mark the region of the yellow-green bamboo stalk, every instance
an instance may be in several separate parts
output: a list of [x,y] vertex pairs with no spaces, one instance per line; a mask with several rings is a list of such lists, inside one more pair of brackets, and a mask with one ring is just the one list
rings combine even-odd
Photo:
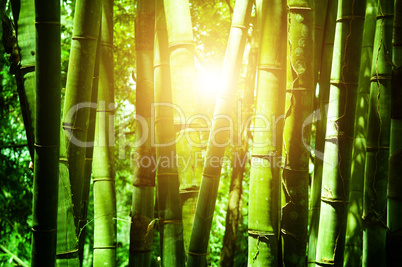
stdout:
[[257,1],[256,6],[260,37],[259,42],[259,51],[257,81],[256,116],[254,123],[253,143],[251,159],[249,209],[248,239],[249,241],[248,266],[279,266],[279,247],[278,243],[279,237],[279,228],[278,207],[280,182],[278,158],[281,154],[282,138],[282,123],[278,123],[284,112],[286,80],[286,6],[284,1]]
[[252,1],[244,0],[238,0],[236,3],[232,21],[232,27],[230,33],[220,82],[220,86],[215,107],[214,116],[204,164],[203,175],[198,199],[196,209],[189,247],[187,264],[190,266],[205,266],[206,262],[206,257],[209,237],[220,178],[222,158],[230,135],[230,131],[233,131],[230,126],[230,115],[235,103],[234,98],[236,85],[239,74],[241,62],[243,55],[249,21],[251,15]]
[[116,205],[114,163],[114,91],[114,86],[113,73],[114,68],[113,57],[113,0],[102,0],[102,14],[100,52],[100,57],[98,95],[98,99],[95,129],[95,141],[93,163],[94,215],[94,267],[105,266],[116,266]]
[[[137,71],[136,90],[136,115],[137,119],[136,134],[136,141],[141,143],[136,149],[136,154],[137,161],[135,165],[133,187],[133,194],[131,211],[130,248],[130,266],[149,266],[152,246],[153,232],[152,228],[148,229],[149,223],[153,220],[154,214],[154,201],[156,162],[155,153],[155,149],[151,143],[152,139],[150,133],[154,131],[154,126],[151,122],[151,106],[154,101],[154,76],[153,63],[154,43],[155,9],[155,1],[141,0],[137,2],[137,12],[135,36],[136,48],[136,67]],[[141,140],[147,132],[149,136],[142,143]]]
[[358,91],[357,96],[354,135],[352,158],[350,187],[347,225],[345,242],[344,263],[344,267],[353,266],[359,266],[361,263],[362,252],[363,232],[362,218],[363,208],[364,173],[366,150],[367,124],[369,103],[371,68],[376,18],[377,0],[368,0],[366,6],[366,11],[362,44]]
[[310,0],[288,0],[288,64],[287,73],[285,121],[283,138],[284,142],[283,147],[284,165],[282,175],[282,183],[283,187],[281,228],[283,261],[285,266],[304,266],[306,259],[306,253],[308,237],[307,227],[308,223],[308,210],[309,160],[310,152],[308,148],[310,140],[311,123],[307,122],[308,117],[312,115],[313,99],[315,90],[314,79],[314,45],[313,39],[314,19],[314,2]]
[[317,241],[321,199],[321,191],[323,160],[324,151],[325,135],[327,119],[327,110],[329,98],[330,77],[332,61],[333,47],[335,28],[335,24],[338,0],[329,0],[328,4],[324,35],[324,39],[322,47],[322,56],[318,63],[320,72],[318,81],[319,89],[318,105],[319,109],[315,111],[317,121],[316,126],[315,152],[314,165],[314,172],[311,185],[309,220],[310,218],[309,227],[308,261],[308,265],[315,265],[315,261]]
[[379,0],[374,41],[373,55],[371,67],[370,90],[370,101],[368,113],[367,140],[364,186],[363,213],[363,266],[385,266],[386,262],[386,240],[387,228],[386,224],[388,169],[388,165],[390,140],[391,88],[392,60],[393,1],[394,0]]
[[155,52],[154,57],[154,80],[155,100],[156,104],[155,109],[155,125],[156,147],[156,154],[158,159],[164,159],[164,164],[158,164],[157,172],[158,192],[158,203],[161,246],[162,266],[185,266],[185,259],[183,237],[182,211],[179,193],[179,182],[176,161],[176,133],[174,125],[172,102],[168,40],[164,10],[163,5],[163,0],[156,0],[155,12],[156,16],[154,47]]
[[316,256],[316,266],[328,265],[333,266],[343,266],[343,261],[347,213],[347,205],[349,197],[349,187],[354,128],[354,119],[359,71],[365,8],[366,0],[340,0],[338,6],[331,76],[331,83],[325,143],[323,170],[320,217]]

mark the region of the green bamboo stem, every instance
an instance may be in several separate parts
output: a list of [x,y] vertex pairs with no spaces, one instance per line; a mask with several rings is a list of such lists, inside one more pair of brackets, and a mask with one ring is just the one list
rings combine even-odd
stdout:
[[100,0],[77,0],[75,10],[74,24],[69,63],[63,114],[63,127],[64,131],[62,138],[66,145],[67,157],[69,172],[75,224],[78,232],[78,225],[81,218],[83,185],[83,179],[85,167],[85,147],[90,109],[84,106],[91,101],[92,81],[94,70],[96,49],[100,23]]
[[359,77],[359,82],[357,96],[354,135],[352,158],[349,203],[345,243],[344,266],[357,266],[361,265],[363,230],[362,220],[363,206],[364,173],[366,150],[367,123],[369,102],[371,67],[373,51],[375,28],[377,0],[369,0],[367,1],[362,44],[361,59]]
[[[174,127],[173,110],[171,106],[162,103],[172,103],[172,96],[170,74],[170,65],[168,45],[168,40],[164,10],[163,5],[163,0],[156,0],[155,12],[156,16],[154,47],[155,52],[154,57],[154,79],[155,101],[156,102],[155,111],[156,154],[158,159],[165,159],[165,164],[158,164],[157,168],[158,192],[158,203],[161,246],[162,266],[185,266],[185,259],[183,237],[182,210],[179,193],[179,182],[176,161],[176,132]],[[167,165],[166,160],[169,160]]]
[[338,5],[338,9],[335,34],[335,39],[332,64],[330,95],[329,102],[325,143],[321,201],[320,217],[316,256],[316,266],[328,265],[343,266],[347,212],[347,205],[349,197],[349,183],[354,131],[354,116],[356,108],[356,100],[363,29],[366,0],[341,0]]
[[314,46],[313,38],[314,16],[314,2],[310,0],[288,0],[288,55],[289,61],[287,70],[286,101],[285,121],[283,138],[284,142],[283,147],[284,165],[282,175],[283,194],[281,227],[282,245],[282,257],[285,266],[304,266],[306,261],[308,213],[309,157],[310,153],[305,144],[310,144],[311,123],[307,122],[308,117],[312,112],[314,91],[315,93],[313,60]]
[[248,142],[250,134],[248,129],[249,125],[245,125],[247,121],[254,113],[254,95],[256,74],[258,54],[258,48],[256,42],[256,29],[253,27],[251,46],[248,57],[246,79],[244,92],[244,96],[242,99],[242,114],[241,119],[243,128],[241,130],[242,133],[240,146],[235,151],[232,164],[233,171],[232,172],[225,224],[225,234],[223,239],[222,250],[220,256],[220,266],[225,267],[233,266],[236,252],[236,243],[238,239],[237,231],[240,221],[242,211],[241,208],[242,192],[243,194],[242,184],[246,162],[248,161]]
[[320,68],[320,72],[318,81],[319,85],[319,110],[316,111],[316,116],[317,120],[316,127],[315,153],[314,164],[314,172],[311,187],[310,205],[309,216],[310,220],[309,227],[308,260],[308,265],[314,266],[315,264],[316,251],[320,212],[322,176],[325,139],[326,126],[327,120],[327,109],[329,100],[330,86],[330,78],[334,40],[336,15],[338,0],[329,0],[328,4],[323,45],[322,46],[322,53],[321,62],[318,62]]
[[284,1],[257,1],[256,6],[260,37],[259,42],[259,52],[257,82],[256,113],[254,124],[253,144],[251,157],[249,211],[248,238],[248,266],[279,266],[279,248],[278,244],[279,236],[279,229],[278,206],[280,185],[279,180],[279,155],[281,155],[282,138],[282,123],[277,123],[280,119],[284,112],[286,81],[286,7]]
[[51,1],[35,0],[36,52],[36,105],[35,145],[35,161],[34,172],[32,236],[31,266],[55,266],[56,261],[57,221],[59,170],[58,162],[60,134],[59,128],[60,122],[60,111],[61,107],[60,98],[60,74],[61,70],[60,57],[60,2],[57,0]]
[[364,198],[363,203],[363,266],[373,265],[374,266],[385,266],[386,262],[386,235],[387,231],[386,220],[387,187],[388,179],[388,169],[390,130],[391,119],[390,118],[392,59],[393,2],[391,1],[379,0],[375,34],[374,41],[374,50],[371,68],[370,91],[370,102],[368,115],[366,159],[365,168]]
[[[15,18],[16,26],[17,38],[19,57],[19,65],[15,67],[15,75],[17,83],[17,90],[19,98],[23,117],[30,155],[32,160],[34,159],[34,136],[36,124],[35,117],[36,94],[35,87],[36,86],[35,75],[35,11],[34,0],[23,0],[18,2],[20,3],[18,18]],[[13,3],[13,11],[18,6]]]
[[[136,141],[141,143],[136,149],[136,156],[137,160],[134,171],[133,196],[131,210],[130,249],[130,266],[149,266],[152,247],[153,229],[147,229],[154,216],[154,201],[155,179],[156,166],[155,162],[155,149],[152,145],[150,136],[143,142],[140,141],[146,132],[150,133],[154,131],[154,126],[151,122],[151,106],[154,101],[154,77],[153,62],[155,15],[155,1],[139,0],[137,4],[136,33],[136,66],[137,71],[136,92],[136,116],[137,120],[136,133]],[[140,118],[145,120],[146,124],[139,120]]]
[[178,167],[180,186],[180,195],[182,200],[183,228],[183,235],[186,253],[187,252],[191,234],[193,221],[202,172],[202,161],[196,160],[201,154],[200,133],[191,129],[191,125],[187,125],[188,119],[195,113],[194,84],[195,71],[194,52],[195,45],[193,40],[193,33],[190,10],[189,0],[180,0],[176,1],[164,1],[164,7],[166,14],[166,22],[168,37],[170,56],[170,66],[171,78],[172,98],[173,102],[182,113],[174,112],[174,122],[176,127],[177,135],[176,151],[179,158],[188,161],[188,166],[179,161]]
[[389,171],[387,213],[388,238],[387,245],[387,266],[395,265],[399,263],[402,252],[402,240],[401,236],[402,228],[402,218],[401,214],[402,206],[402,199],[401,194],[402,190],[401,183],[401,172],[402,144],[401,140],[402,134],[402,91],[400,86],[402,82],[402,2],[399,0],[395,0],[394,11],[394,17],[393,48],[392,53],[393,63],[391,92],[392,96],[391,101],[391,123],[390,146]]
[[113,69],[114,71],[113,46],[113,0],[102,0],[102,13],[100,51],[100,57],[98,95],[98,99],[95,129],[95,140],[93,164],[94,216],[94,256],[93,261],[94,267],[103,266],[116,266],[116,201],[115,184],[114,161],[114,90]]
[[93,156],[94,138],[95,132],[96,110],[96,106],[98,94],[99,73],[100,49],[100,38],[98,38],[96,52],[95,64],[93,78],[92,86],[91,103],[93,106],[90,111],[89,118],[87,137],[85,165],[83,186],[82,205],[81,217],[79,223],[79,255],[81,264],[82,264],[86,234],[86,225],[88,222],[87,214],[88,210],[89,199],[91,179],[92,169]]
[[59,174],[58,204],[57,229],[57,242],[56,265],[61,267],[68,266],[80,266],[78,250],[79,251],[73,212],[73,207],[71,193],[68,164],[66,159],[67,155],[63,134],[63,130],[61,128],[60,139]]
[[234,97],[242,59],[246,40],[248,24],[251,15],[252,1],[244,0],[240,0],[236,2],[232,22],[232,26],[229,37],[220,83],[220,90],[217,97],[210,137],[208,143],[201,184],[191,236],[190,240],[187,265],[190,266],[206,266],[206,257],[209,237],[220,178],[222,158],[230,135],[230,120],[222,115],[230,116],[234,103]]
[[326,22],[329,14],[331,13],[329,7],[329,0],[323,0],[319,1],[315,1],[315,10],[318,12],[314,12],[314,65],[315,73],[314,71],[315,86],[319,80],[322,59],[323,47],[324,38],[326,34],[325,29]]

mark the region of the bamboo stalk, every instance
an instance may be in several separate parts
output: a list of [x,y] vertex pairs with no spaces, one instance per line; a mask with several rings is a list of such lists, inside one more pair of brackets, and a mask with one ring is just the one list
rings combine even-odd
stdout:
[[359,71],[365,8],[366,0],[340,0],[338,6],[331,76],[331,83],[325,143],[321,201],[320,217],[316,256],[316,266],[328,265],[343,266],[347,210],[347,205],[349,198],[349,191],[350,171],[354,130],[354,119]]
[[94,154],[93,165],[94,215],[94,252],[93,263],[95,267],[102,266],[116,266],[116,240],[117,236],[116,229],[116,199],[115,184],[114,161],[114,84],[113,76],[114,72],[113,45],[113,0],[102,0],[102,16],[101,29],[99,79],[97,112],[96,117]]
[[374,49],[371,67],[370,90],[370,100],[368,116],[365,174],[363,208],[363,265],[385,266],[386,262],[386,237],[387,231],[386,220],[386,216],[388,172],[388,166],[390,139],[391,110],[390,106],[391,96],[392,52],[393,0],[389,1],[379,0],[374,41]]
[[[156,165],[155,150],[151,143],[151,139],[148,134],[147,139],[141,145],[136,148],[137,158],[137,164],[135,165],[134,176],[133,200],[131,210],[130,249],[130,266],[149,266],[152,247],[153,229],[148,227],[154,216],[154,202],[155,180]],[[137,7],[136,30],[136,63],[137,69],[136,92],[136,115],[137,119],[136,132],[136,141],[139,142],[144,137],[144,133],[150,133],[154,131],[154,126],[151,122],[151,106],[154,101],[154,74],[153,65],[155,16],[155,1],[137,1]],[[145,119],[146,125],[139,119]],[[151,163],[146,165],[143,162]]]
[[32,244],[31,257],[31,266],[55,266],[56,260],[57,221],[59,173],[58,159],[60,143],[60,133],[59,129],[60,121],[60,111],[61,107],[60,98],[60,74],[61,70],[60,57],[60,3],[58,0],[50,1],[35,0],[36,50],[36,87],[35,140],[34,174],[33,191]]
[[191,236],[189,247],[187,266],[205,266],[208,243],[210,233],[220,177],[222,159],[231,131],[229,119],[224,116],[230,116],[230,112],[234,105],[234,96],[240,69],[240,66],[243,55],[249,21],[251,15],[252,1],[244,0],[236,1],[232,22],[232,27],[231,29],[220,82],[220,89],[217,97],[210,137],[208,143],[201,184]]

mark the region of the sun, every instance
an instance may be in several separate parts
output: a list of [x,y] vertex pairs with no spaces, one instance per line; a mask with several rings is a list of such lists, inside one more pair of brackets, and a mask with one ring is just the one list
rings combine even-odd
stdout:
[[196,88],[197,94],[198,96],[204,99],[215,99],[219,88],[220,70],[221,69],[216,66],[211,66],[203,67],[199,65],[196,69],[195,90]]

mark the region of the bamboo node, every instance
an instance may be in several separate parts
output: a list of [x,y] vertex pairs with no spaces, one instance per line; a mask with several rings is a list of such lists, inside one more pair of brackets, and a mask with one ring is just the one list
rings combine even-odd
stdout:
[[184,48],[187,47],[191,49],[194,49],[195,45],[193,41],[189,41],[187,42],[175,42],[169,43],[169,50],[172,50],[177,48],[184,47]]
[[243,32],[243,30],[247,30],[247,27],[243,25],[239,25],[233,24],[232,23],[231,28],[238,28],[242,30]]
[[158,218],[159,224],[182,224],[182,220],[176,220],[170,219]]
[[386,14],[388,13],[383,13],[385,14],[377,15],[376,19],[378,20],[378,19],[393,18],[394,16],[394,14],[392,13]]
[[94,249],[116,249],[116,246],[114,245],[110,246],[94,246],[93,250]]
[[75,250],[67,251],[59,252],[56,254],[56,258],[59,259],[68,259],[76,257],[76,254],[78,254],[78,249],[73,249]]
[[392,78],[392,76],[388,75],[384,75],[378,74],[374,76],[373,75],[370,79],[370,82],[376,82],[382,80],[391,80]]
[[103,177],[99,177],[101,178],[93,178],[93,181],[94,183],[100,181],[108,181],[115,182],[115,179],[113,178]]
[[287,70],[279,65],[267,64],[262,64],[258,65],[258,67],[259,70],[268,71],[283,71]]
[[340,18],[339,18],[335,21],[338,22],[351,21],[356,20],[363,20],[366,18],[363,16],[355,16],[351,15],[353,16],[344,16]]
[[96,112],[104,112],[107,113],[105,112],[114,113],[114,110],[108,109],[97,109]]
[[60,145],[59,143],[54,145],[43,145],[36,143],[34,143],[34,147],[37,148],[56,148],[60,146]]
[[153,68],[155,69],[159,67],[167,66],[171,66],[170,65],[169,63],[157,63],[159,64],[154,64]]
[[248,233],[249,235],[261,238],[261,237],[263,238],[267,238],[265,239],[269,240],[269,237],[275,237],[275,234],[270,232],[261,231],[255,230],[250,230],[249,228]]
[[324,202],[330,204],[341,204],[346,205],[350,202],[346,200],[332,198],[330,197],[326,197],[322,196],[321,199]]
[[98,38],[97,37],[89,36],[74,36],[73,35],[72,40],[84,40],[97,41]]
[[216,179],[220,178],[220,174],[208,174],[204,173],[203,172],[202,177]]
[[288,10],[291,11],[299,11],[297,10],[302,11],[302,10],[305,11],[311,11],[315,10],[309,7],[300,7],[288,6]]
[[341,80],[335,80],[331,79],[330,82],[331,85],[337,85],[352,86],[358,86],[358,83],[354,82],[348,82]]
[[295,169],[287,165],[285,166],[283,166],[282,169],[284,170],[298,172],[307,172],[308,174],[309,170],[307,169]]
[[106,47],[113,48],[111,49],[115,48],[112,46],[114,45],[106,42],[100,42],[100,45]]
[[266,154],[251,154],[251,157],[261,158],[265,159],[274,157],[278,156],[278,155],[277,151],[270,151]]
[[69,123],[64,123],[63,121],[62,126],[64,130],[71,130],[84,131],[85,133],[86,129],[80,127],[74,126]]
[[36,229],[33,227],[30,229],[34,232],[38,232],[47,233],[55,232],[57,230],[56,228],[52,229]]
[[308,92],[314,91],[314,90],[310,88],[300,87],[294,87],[292,88],[288,88],[287,87],[286,92],[298,91],[303,92],[301,91]]
[[60,21],[37,21],[36,20],[35,25],[47,24],[52,25],[60,25]]
[[188,255],[197,256],[205,256],[208,254],[204,253],[199,253],[188,251]]

